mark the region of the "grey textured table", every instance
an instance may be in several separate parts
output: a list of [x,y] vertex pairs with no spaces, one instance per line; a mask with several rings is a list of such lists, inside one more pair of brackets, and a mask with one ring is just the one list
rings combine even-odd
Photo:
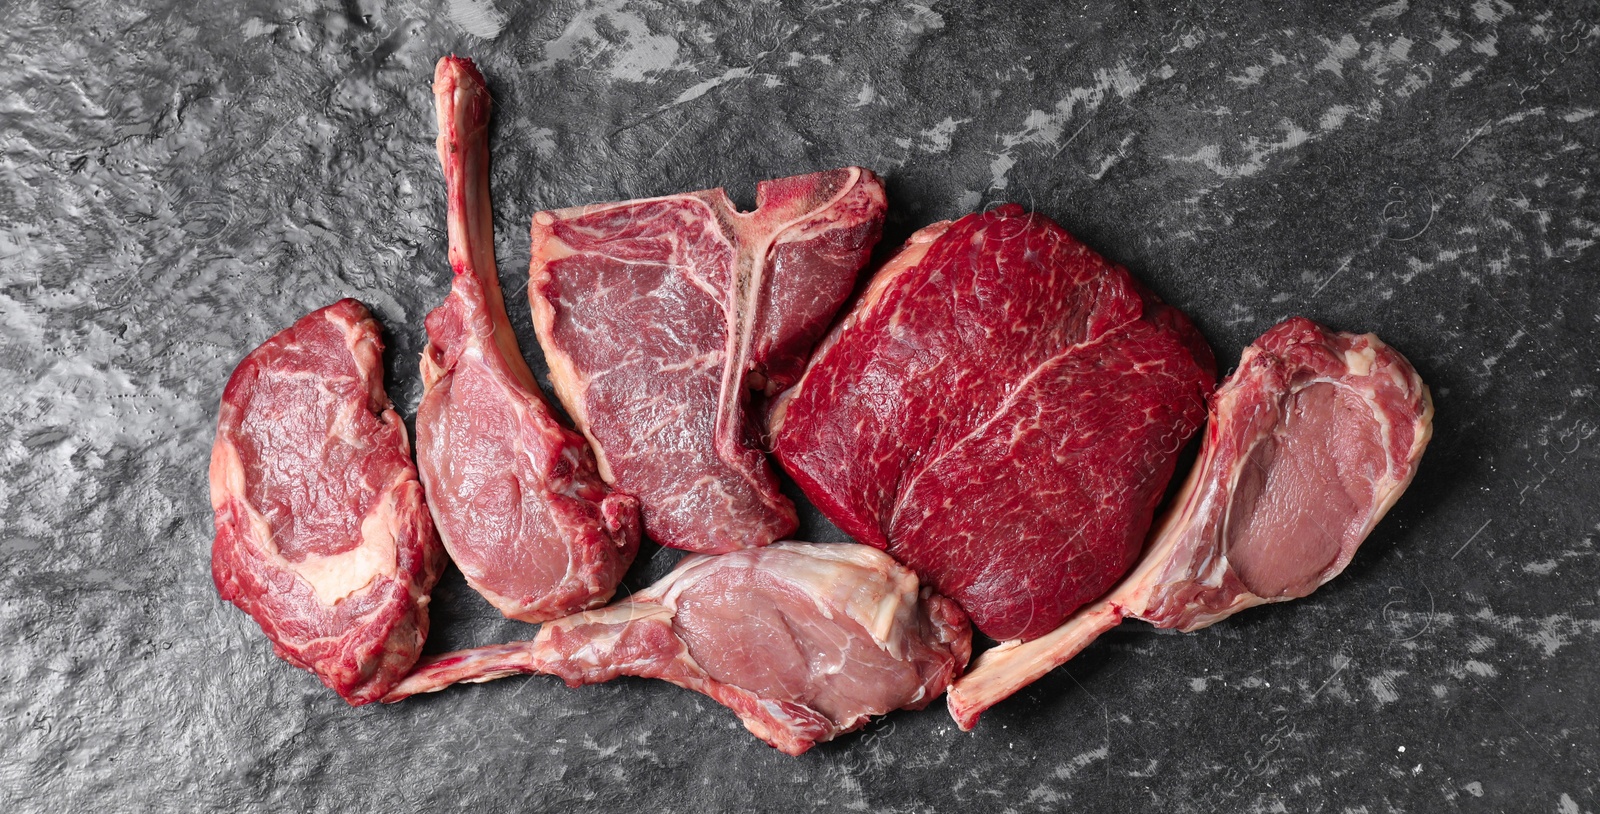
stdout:
[[[1593,3],[1332,3],[1288,11],[1250,3],[1137,4],[687,3],[647,0],[544,4],[514,13],[512,1],[144,4],[0,3],[0,547],[0,807],[8,811],[150,810],[289,811],[739,811],[1590,812],[1600,810],[1600,269],[1600,12]],[[1343,576],[1306,601],[1254,610],[1197,635],[1160,634],[1131,623],[960,734],[940,708],[898,714],[796,760],[759,744],[722,708],[670,685],[628,680],[574,691],[539,676],[456,690],[390,707],[349,708],[311,676],[275,660],[255,624],[217,598],[210,581],[206,465],[220,387],[241,355],[303,313],[349,294],[367,302],[388,327],[390,392],[408,416],[418,401],[421,322],[449,285],[429,83],[435,59],[453,50],[479,60],[496,96],[493,183],[500,268],[524,348],[539,364],[524,297],[528,217],[538,209],[723,185],[748,204],[755,180],[860,162],[885,175],[892,199],[886,249],[920,225],[1012,199],[1052,216],[1194,316],[1226,367],[1270,323],[1298,312],[1343,329],[1372,330],[1404,351],[1434,388],[1438,431],[1414,485]],[[437,591],[430,651],[529,636],[531,627],[503,620],[452,572]],[[650,548],[629,579],[635,587],[664,572],[675,557]],[[801,535],[841,539],[812,512]]]

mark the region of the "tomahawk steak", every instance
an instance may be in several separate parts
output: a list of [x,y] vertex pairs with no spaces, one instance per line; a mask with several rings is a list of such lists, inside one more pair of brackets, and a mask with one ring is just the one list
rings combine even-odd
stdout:
[[529,294],[539,336],[558,397],[597,450],[600,471],[608,482],[640,499],[645,530],[658,543],[699,552],[719,552],[766,544],[796,529],[795,507],[781,493],[746,418],[752,393],[766,399],[793,384],[814,344],[849,294],[880,233],[886,205],[882,185],[869,170],[849,168],[760,183],[754,212],[738,212],[721,189],[539,213],[533,219]]
[[437,150],[446,178],[449,256],[454,276],[450,295],[425,321],[429,341],[420,362],[425,391],[416,417],[419,470],[441,538],[469,584],[509,617],[535,623],[596,606],[608,601],[638,549],[637,502],[629,496],[611,493],[599,476],[588,443],[553,416],[519,350],[504,307],[494,259],[487,134],[490,98],[482,77],[470,61],[449,56],[438,63],[434,84],[439,130]]
[[247,355],[233,372],[224,390],[208,476],[217,530],[212,553],[213,578],[220,595],[254,618],[282,658],[313,673],[352,705],[379,700],[414,665],[428,631],[428,597],[446,562],[424,505],[403,422],[392,408],[383,386],[379,327],[359,301],[346,299],[309,314]]
[[962,729],[971,729],[983,711],[1067,660],[1126,617],[1141,618],[1159,627],[1193,632],[1251,606],[1305,596],[1341,572],[1365,538],[1410,483],[1431,433],[1433,409],[1429,393],[1410,363],[1375,336],[1333,332],[1304,318],[1292,318],[1272,328],[1245,351],[1238,369],[1215,394],[1200,457],[1136,569],[1117,588],[1048,635],[1025,643],[1006,643],[987,652],[949,694],[949,709]]
[[971,656],[971,632],[965,616],[954,603],[919,586],[917,576],[879,551],[860,545],[786,542],[714,556],[693,555],[653,586],[609,607],[546,623],[533,641],[451,653],[429,660],[384,699],[392,701],[459,682],[478,682],[520,673],[551,674],[576,687],[627,675],[661,679],[704,694],[734,711],[754,735],[792,756],[865,724],[870,717],[901,708],[920,709],[943,692]]
[[823,514],[860,542],[883,548],[964,608],[981,631],[999,640],[1042,636],[1107,589],[1132,565],[1182,446],[1199,426],[1215,373],[1211,352],[1183,314],[1157,300],[1123,269],[1100,258],[1047,218],[1007,205],[923,229],[877,274],[859,302],[819,348],[800,382],[778,401],[769,419],[775,454]]

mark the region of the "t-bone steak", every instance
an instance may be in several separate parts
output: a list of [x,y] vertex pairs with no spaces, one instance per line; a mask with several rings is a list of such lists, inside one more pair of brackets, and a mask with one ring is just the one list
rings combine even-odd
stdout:
[[1195,631],[1251,606],[1306,596],[1343,570],[1361,543],[1411,482],[1432,430],[1433,408],[1428,390],[1404,357],[1374,336],[1333,332],[1304,318],[1291,318],[1271,329],[1244,352],[1238,370],[1215,393],[1199,459],[1153,538],[1139,566],[1113,591],[1046,636],[1021,644],[1008,643],[987,652],[949,694],[949,709],[962,729],[971,729],[983,711],[1077,654],[1098,636],[1131,616],[1160,627]]
[[1215,380],[1213,355],[1185,316],[1155,298],[1122,268],[1105,261],[1050,220],[1010,204],[920,230],[875,277],[860,301],[819,347],[801,381],[776,403],[769,422],[776,456],[816,506],[854,539],[887,550],[942,594],[959,602],[979,630],[999,640],[1042,636],[1113,585],[1134,562],[1181,448],[1204,419],[1205,399]]
[[439,62],[434,83],[439,132],[437,147],[446,180],[449,258],[454,274],[450,295],[425,319],[428,341],[420,364],[425,389],[416,420],[419,470],[441,538],[469,584],[509,617],[536,623],[607,602],[638,550],[637,502],[630,496],[611,493],[600,477],[588,443],[554,417],[520,351],[504,308],[494,256],[487,139],[490,98],[481,75],[469,60],[447,57]]
[[600,470],[608,482],[640,499],[645,530],[657,543],[709,554],[768,544],[797,528],[794,506],[781,493],[747,416],[752,395],[769,399],[796,381],[811,349],[849,295],[881,232],[886,196],[877,176],[858,167],[761,182],[754,212],[739,212],[721,189],[538,213],[533,218],[529,293],[536,326],[558,396],[598,452]]
[[952,602],[920,586],[916,575],[879,551],[860,545],[783,542],[763,548],[688,557],[658,583],[613,605],[545,624],[534,641],[459,651],[430,659],[384,700],[392,701],[454,683],[483,681],[520,673],[555,674],[574,687],[626,675],[661,679],[704,694],[734,711],[754,735],[791,756],[864,725],[870,717],[898,709],[921,709],[942,693],[971,657],[971,631],[964,613]]
[[383,388],[380,328],[359,302],[348,298],[309,314],[247,355],[234,371],[224,390],[208,476],[216,528],[212,557],[213,578],[221,596],[255,618],[281,658],[312,672],[351,705],[379,700],[415,663],[427,634],[429,594],[445,565],[445,556],[428,515],[403,424]]

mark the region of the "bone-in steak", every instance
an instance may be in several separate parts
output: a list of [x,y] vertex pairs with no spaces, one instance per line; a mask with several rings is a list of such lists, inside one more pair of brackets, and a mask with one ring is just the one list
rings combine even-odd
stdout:
[[309,314],[244,357],[225,387],[209,473],[216,528],[212,564],[214,581],[221,596],[254,617],[283,659],[314,673],[352,705],[379,700],[415,663],[428,630],[427,600],[445,562],[411,459],[405,426],[392,408],[383,386],[379,327],[359,302],[348,298]]
[[1020,644],[1008,643],[987,652],[949,694],[949,710],[963,729],[971,729],[983,711],[1067,660],[1126,617],[1141,618],[1157,626],[1192,632],[1251,606],[1305,596],[1341,572],[1365,538],[1410,483],[1431,433],[1433,409],[1429,392],[1409,362],[1375,336],[1334,332],[1303,318],[1291,318],[1271,329],[1244,352],[1239,368],[1215,394],[1199,460],[1154,536],[1140,564],[1117,588],[1044,637]]
[[1206,395],[1214,382],[1214,362],[1203,340],[1180,312],[1159,302],[1123,269],[1105,261],[1048,219],[1010,205],[923,229],[877,274],[861,300],[817,350],[802,380],[776,403],[770,422],[775,454],[816,506],[854,539],[886,550],[967,611],[976,627],[996,639],[1027,639],[1050,631],[1071,613],[1109,588],[1133,563],[1181,447],[1202,422]]
[[704,694],[734,711],[754,735],[792,756],[865,724],[870,717],[898,709],[920,709],[941,694],[970,658],[972,633],[965,617],[952,601],[921,589],[915,575],[879,551],[860,545],[783,542],[763,548],[687,558],[660,582],[609,607],[547,623],[532,642],[493,646],[437,656],[418,668],[385,701],[437,690],[456,682],[477,682],[525,672],[557,675],[574,687],[627,675],[661,679]]
[[447,57],[439,62],[434,83],[439,125],[438,151],[447,186],[449,256],[454,276],[450,295],[426,320],[428,343],[420,363],[425,390],[416,418],[419,470],[441,538],[470,585],[508,616],[533,623],[603,604],[612,594],[638,549],[637,501],[623,494],[611,494],[599,476],[589,444],[555,418],[520,353],[504,308],[493,252],[492,215],[488,184],[488,122],[490,98],[482,77],[469,60]]
[[760,183],[755,212],[739,213],[721,189],[539,213],[533,219],[529,293],[538,332],[559,398],[598,451],[601,472],[617,489],[639,497],[646,531],[659,543],[704,553],[768,544],[796,529],[794,506],[783,496],[746,420],[751,395],[771,397],[795,382],[812,347],[849,294],[880,233],[886,202],[881,182],[867,170],[850,168]]

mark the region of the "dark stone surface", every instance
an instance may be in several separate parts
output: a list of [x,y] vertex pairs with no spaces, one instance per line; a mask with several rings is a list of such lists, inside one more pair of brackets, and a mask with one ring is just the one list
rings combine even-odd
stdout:
[[[5,811],[722,810],[1317,812],[1600,811],[1600,340],[1600,12],[1593,3],[1422,2],[1277,4],[760,4],[639,0],[543,4],[513,14],[509,0],[121,4],[5,2],[0,94],[0,792]],[[307,674],[275,660],[259,630],[211,587],[205,469],[220,388],[240,356],[303,313],[347,295],[364,299],[389,328],[391,392],[403,413],[415,410],[423,318],[448,285],[429,85],[434,60],[453,50],[479,60],[499,102],[493,130],[498,259],[525,350],[537,357],[524,298],[528,217],[537,209],[720,185],[749,202],[757,179],[862,162],[885,175],[892,195],[891,245],[919,225],[1008,199],[1043,210],[1193,315],[1227,366],[1270,323],[1298,312],[1343,329],[1372,330],[1405,351],[1435,390],[1438,432],[1415,484],[1342,577],[1308,600],[1257,610],[1188,637],[1125,626],[961,735],[939,707],[887,719],[797,760],[764,747],[710,701],[670,686],[633,680],[573,691],[547,678],[507,680],[387,707],[349,708]],[[451,575],[436,593],[434,649],[526,637]],[[671,564],[665,553],[636,568],[635,586]],[[838,539],[813,515],[804,533]]]

